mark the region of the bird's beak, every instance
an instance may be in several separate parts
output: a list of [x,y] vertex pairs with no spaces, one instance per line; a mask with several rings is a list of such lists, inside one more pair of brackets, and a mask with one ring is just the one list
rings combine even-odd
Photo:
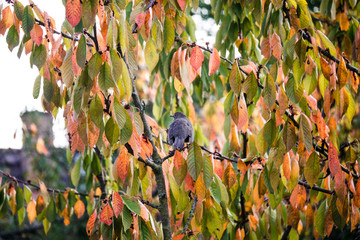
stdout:
[[170,117],[174,117],[174,114],[171,114]]

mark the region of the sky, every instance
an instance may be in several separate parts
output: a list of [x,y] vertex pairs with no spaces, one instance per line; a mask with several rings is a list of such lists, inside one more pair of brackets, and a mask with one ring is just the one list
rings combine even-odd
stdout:
[[[6,42],[6,31],[5,36],[0,36],[0,69],[1,73],[0,82],[0,149],[12,148],[19,149],[22,147],[22,123],[20,116],[25,110],[29,111],[33,110],[44,111],[40,100],[42,93],[41,91],[38,99],[33,99],[32,92],[34,82],[39,73],[36,66],[30,67],[29,56],[23,52],[20,59],[17,56],[18,47],[14,48],[11,53]],[[65,9],[61,0],[32,0],[43,11],[45,11],[55,20],[58,31],[65,17]],[[202,23],[201,15],[194,15],[193,19],[201,28],[196,30],[196,36],[198,40],[198,44],[205,46],[205,42],[209,42],[211,47],[214,42],[216,36],[208,36],[208,32],[215,32],[218,28],[213,20],[209,19],[207,23]],[[57,148],[67,146],[66,133],[64,129],[65,124],[62,115],[62,111],[59,111],[57,118],[53,120],[54,125],[53,129],[55,137],[54,144]],[[7,6],[6,0],[0,0],[0,4]],[[28,1],[20,0],[25,5],[29,5]]]

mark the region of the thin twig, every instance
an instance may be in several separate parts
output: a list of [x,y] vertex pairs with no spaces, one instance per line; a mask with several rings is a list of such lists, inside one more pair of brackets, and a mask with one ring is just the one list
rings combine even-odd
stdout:
[[182,234],[186,234],[188,227],[192,218],[193,218],[194,214],[197,201],[197,196],[195,195],[191,209],[189,213],[189,215],[186,222],[184,227],[182,231]]
[[303,181],[299,180],[298,183],[298,184],[303,186],[308,189],[311,189],[316,191],[321,192],[332,195],[334,194],[334,191],[332,191],[318,187],[319,186],[313,185],[312,187],[308,184]]

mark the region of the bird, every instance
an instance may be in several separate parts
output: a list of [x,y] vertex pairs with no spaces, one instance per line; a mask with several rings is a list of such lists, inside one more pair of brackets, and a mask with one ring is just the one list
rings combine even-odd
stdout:
[[169,125],[167,140],[169,144],[175,147],[175,149],[182,149],[184,146],[185,142],[190,143],[194,142],[194,135],[193,128],[190,122],[184,113],[180,112],[176,112],[175,114],[171,115],[170,116],[174,118],[173,122]]

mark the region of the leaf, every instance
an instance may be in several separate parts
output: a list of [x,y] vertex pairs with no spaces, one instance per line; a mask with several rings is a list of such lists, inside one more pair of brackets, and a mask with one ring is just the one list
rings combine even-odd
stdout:
[[76,52],[76,56],[77,64],[83,69],[84,69],[86,60],[86,42],[85,38],[83,34],[81,34],[81,36],[78,42],[78,44]]
[[9,30],[6,39],[7,44],[8,42],[8,47],[11,52],[19,43],[19,35],[15,27],[15,25],[12,25]]
[[258,89],[257,79],[256,78],[255,74],[251,71],[247,77],[246,78],[242,86],[243,92],[247,94],[247,98],[250,102],[252,100],[257,93]]
[[100,69],[100,73],[99,76],[98,81],[100,89],[105,93],[107,89],[108,89],[115,86],[115,83],[112,77],[111,73],[111,69],[108,63],[106,62],[105,62]]
[[308,152],[310,152],[313,146],[312,145],[312,135],[311,131],[310,120],[303,114],[301,114],[300,118],[300,122],[299,127],[300,137],[304,143],[305,146]]
[[23,17],[24,11],[24,7],[22,3],[18,0],[16,0],[14,3],[14,11],[16,15],[17,19],[18,18],[21,22]]
[[141,208],[137,200],[130,198],[129,196],[123,195],[122,198],[124,203],[127,207],[130,210],[135,213],[139,215],[141,214]]
[[78,218],[82,217],[85,212],[85,206],[83,202],[79,199],[78,199],[75,204],[74,207],[74,211],[77,217]]
[[102,60],[101,56],[97,51],[90,59],[88,65],[88,73],[90,77],[90,78],[94,79],[98,74],[102,65]]
[[37,213],[36,208],[36,204],[34,200],[32,200],[28,203],[27,207],[27,211],[26,209],[28,216],[28,217],[30,224],[36,219]]
[[223,177],[223,181],[228,190],[229,189],[236,183],[237,179],[236,173],[235,172],[231,164],[229,164],[225,170]]
[[115,122],[112,117],[106,122],[105,129],[105,135],[111,145],[113,145],[118,142],[120,134],[120,130],[116,123]]
[[330,77],[332,76],[332,71],[330,66],[328,62],[322,57],[320,59],[320,63],[323,75],[326,76],[324,77],[330,81]]
[[33,98],[36,99],[38,98],[41,86],[41,76],[39,75],[35,80],[33,88]]
[[202,202],[205,198],[206,192],[206,187],[204,182],[203,175],[201,172],[200,174],[197,180],[196,179],[195,187],[195,191],[198,198],[198,201]]
[[112,223],[112,218],[114,215],[113,211],[110,206],[111,205],[107,204],[106,205],[101,212],[100,217],[100,221],[108,225],[109,227]]
[[122,129],[124,126],[125,125],[128,113],[127,112],[116,97],[114,98],[113,109],[114,117],[116,122],[117,122],[119,129]]
[[336,50],[332,42],[327,38],[325,34],[320,31],[317,31],[318,34],[321,40],[324,45],[325,49],[328,48],[330,52],[331,55],[333,56],[337,56]]
[[97,216],[97,209],[95,208],[93,212],[89,218],[87,222],[86,229],[86,233],[87,231],[88,236],[90,236],[93,228],[94,227]]
[[274,32],[270,40],[270,47],[272,51],[272,55],[279,61],[281,61],[282,51],[281,39],[280,38],[277,34],[278,33]]
[[45,63],[47,58],[47,53],[45,45],[41,44],[40,46],[34,46],[34,51],[33,49],[31,57],[33,61],[33,63],[38,67],[39,71]]
[[24,198],[27,204],[28,203],[31,201],[32,193],[32,192],[28,186],[24,185]]
[[177,2],[179,5],[182,11],[184,12],[185,8],[186,8],[186,4],[185,0],[177,0]]
[[175,34],[174,21],[170,18],[166,16],[165,18],[164,27],[164,49],[166,54],[168,54],[174,42],[175,38]]
[[143,25],[145,21],[145,19],[146,13],[142,11],[142,12],[138,14],[135,18],[135,23],[137,24],[138,28],[138,29],[142,29],[141,28]]
[[286,152],[290,151],[295,144],[297,140],[296,132],[295,131],[295,127],[293,123],[288,120],[285,124],[285,126],[283,132],[283,140],[286,148]]
[[338,69],[337,74],[339,82],[340,88],[340,89],[344,87],[348,82],[349,74],[349,72],[346,67],[345,62],[343,57],[341,57],[341,58]]
[[320,173],[320,163],[319,158],[316,152],[314,151],[309,157],[307,160],[304,171],[304,175],[307,182],[311,187],[316,183]]
[[204,58],[203,52],[201,50],[198,46],[195,46],[192,50],[190,58],[190,63],[191,65],[195,70],[196,71],[200,68],[203,62]]
[[31,39],[34,41],[36,45],[40,46],[40,45],[42,42],[43,36],[43,32],[42,27],[37,24],[35,24],[33,28],[30,32]]
[[128,155],[128,152],[126,148],[124,147],[123,147],[116,161],[116,165],[117,171],[119,177],[122,182],[125,182],[126,178],[128,174],[128,170],[130,163]]
[[196,143],[192,143],[190,147],[189,152],[187,159],[188,170],[190,175],[195,182],[203,168],[204,163],[203,162],[201,150],[200,146]]
[[338,173],[337,172],[341,170],[340,163],[338,157],[338,155],[337,150],[332,142],[333,141],[330,141],[328,150],[329,166],[330,172],[332,176],[334,176]]
[[325,219],[326,205],[326,201],[323,201],[317,211],[315,217],[315,227],[319,234],[322,236],[324,235],[324,223]]
[[118,217],[122,211],[123,209],[123,205],[124,207],[123,201],[120,195],[115,191],[114,191],[112,200],[112,204],[115,216]]
[[275,83],[271,76],[269,74],[266,79],[264,88],[262,93],[263,97],[263,100],[268,109],[271,110],[272,106],[275,104],[276,98],[276,88]]
[[62,75],[62,80],[68,88],[71,87],[74,79],[74,73],[72,67],[72,57],[73,51],[72,46],[66,53],[65,57],[62,64],[60,68]]
[[213,50],[210,56],[209,63],[209,76],[210,76],[218,70],[220,66],[221,61],[220,56],[218,50],[214,47],[213,46]]
[[238,95],[239,95],[241,87],[242,76],[238,67],[237,62],[238,61],[235,61],[230,72],[229,78],[229,82],[230,86],[234,93],[235,93]]
[[80,0],[68,0],[66,4],[65,11],[66,9],[66,18],[71,25],[73,27],[74,27],[80,22],[82,14],[82,9]]
[[79,158],[76,162],[71,172],[71,180],[72,182],[75,187],[76,188],[77,188],[79,181],[80,177],[80,173],[81,167],[82,158]]
[[204,165],[203,174],[205,186],[208,189],[210,186],[213,180],[213,168],[211,160],[209,156],[205,155],[204,156]]
[[35,20],[32,8],[30,7],[32,6],[26,6],[24,10],[23,16],[22,23],[23,30],[26,35],[28,35],[33,28],[35,23]]
[[146,43],[144,55],[145,55],[145,60],[147,65],[150,72],[155,68],[159,60],[159,55],[157,52],[156,47],[153,40],[150,38]]

